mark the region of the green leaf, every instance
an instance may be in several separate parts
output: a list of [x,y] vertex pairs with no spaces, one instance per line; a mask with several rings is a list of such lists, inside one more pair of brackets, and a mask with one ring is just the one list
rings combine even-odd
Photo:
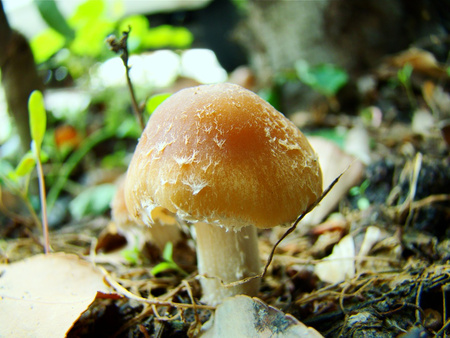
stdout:
[[190,31],[183,27],[175,27],[168,25],[162,25],[157,27],[149,29],[149,33],[147,34],[143,42],[144,48],[150,48],[154,49],[166,47],[179,48],[188,48],[191,44],[193,40],[193,36]]
[[41,16],[48,25],[50,27],[60,34],[65,37],[66,40],[70,41],[75,38],[75,33],[73,29],[69,26],[66,20],[59,10],[54,0],[44,0],[46,1],[38,0],[34,0],[35,5],[36,5]]
[[121,251],[121,255],[130,263],[134,265],[136,265],[139,261],[139,254],[140,256],[139,249],[136,247],[131,248],[133,249],[126,249]]
[[18,165],[15,170],[15,174],[19,177],[22,177],[28,175],[34,168],[36,164],[36,162],[35,157],[33,153],[29,151],[23,157]]
[[105,4],[104,6],[104,1],[100,0],[88,0],[78,6],[75,12],[69,20],[70,24],[77,29],[81,26],[82,27],[91,22],[96,20],[102,16],[104,12]]
[[173,245],[171,242],[167,242],[164,248],[162,255],[164,262],[162,262],[158,264],[151,269],[151,274],[155,276],[156,274],[170,270],[172,270],[177,271],[184,275],[188,274],[182,269],[174,262],[172,257],[173,253]]
[[162,94],[157,94],[152,96],[148,99],[146,103],[146,107],[145,107],[148,114],[150,115],[155,111],[157,107],[169,97],[171,96],[171,93],[160,93]]
[[357,196],[361,194],[360,187],[358,186],[354,186],[350,188],[349,191],[350,196]]
[[36,63],[42,63],[46,61],[64,47],[65,43],[64,37],[59,34],[54,30],[50,28],[48,28],[34,37],[31,41],[30,44]]
[[160,273],[171,270],[175,270],[179,271],[179,267],[174,263],[172,262],[168,262],[164,261],[166,262],[162,262],[153,267],[150,272],[154,276]]
[[92,215],[93,216],[100,215],[106,211],[109,207],[112,199],[116,190],[116,186],[113,184],[103,184],[101,185],[95,186],[87,189],[81,193],[72,200],[69,205],[69,209],[74,219],[79,220],[86,216]]
[[319,129],[316,131],[307,134],[309,135],[322,137],[335,143],[339,148],[343,149],[345,144],[345,141],[347,137],[347,133],[345,130],[338,128],[326,128],[322,129]]
[[163,259],[170,262],[173,262],[173,257],[172,259],[173,251],[173,245],[171,242],[167,242],[164,248],[162,255]]
[[370,185],[370,181],[369,180],[365,180],[361,183],[360,188],[361,195],[362,193],[363,195],[369,186]]
[[38,90],[34,90],[30,95],[28,102],[28,106],[30,121],[30,126],[31,136],[35,144],[36,148],[39,153],[46,129],[46,113],[44,105],[44,101],[42,93]]
[[399,80],[402,84],[406,86],[409,85],[409,81],[413,71],[413,68],[411,64],[407,63],[402,67],[402,68],[398,70],[397,75]]
[[69,48],[76,54],[86,56],[96,57],[100,56],[103,52],[106,53],[108,49],[104,41],[106,37],[114,31],[114,23],[105,17],[104,10],[105,8],[104,1],[98,0],[88,0],[79,6],[72,17],[69,20],[70,25],[76,29],[76,36]]
[[75,38],[69,48],[76,54],[86,56],[97,57],[108,50],[107,46],[105,42],[106,37],[112,33],[114,29],[114,24],[110,21],[104,18],[100,18],[96,20],[88,23],[77,30],[76,38]]
[[322,64],[315,66],[311,66],[304,60],[298,60],[295,65],[297,75],[300,80],[301,81],[315,90],[329,97],[336,95],[339,90],[348,82],[348,74],[343,69],[331,64]]
[[[14,168],[13,167],[9,162],[4,159],[0,158],[0,178],[3,176],[5,176],[11,172],[14,172]],[[1,183],[1,179],[0,181]]]

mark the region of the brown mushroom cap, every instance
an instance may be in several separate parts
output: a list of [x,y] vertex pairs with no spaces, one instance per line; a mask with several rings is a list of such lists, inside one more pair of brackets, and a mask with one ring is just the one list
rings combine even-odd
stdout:
[[162,103],[152,115],[142,135],[128,170],[126,186],[126,203],[132,216],[147,223],[151,223],[151,212],[155,207],[162,206],[186,220],[220,224],[227,228],[237,229],[251,224],[264,229],[291,222],[322,194],[322,175],[316,155],[305,137],[298,128],[269,104],[254,93],[239,86],[230,84],[216,84],[199,86],[181,90]]

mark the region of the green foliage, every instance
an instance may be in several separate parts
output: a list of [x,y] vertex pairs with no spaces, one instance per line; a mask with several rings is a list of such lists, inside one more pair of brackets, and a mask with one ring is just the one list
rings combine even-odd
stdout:
[[183,27],[176,27],[168,25],[162,25],[151,29],[147,17],[140,15],[136,15],[125,18],[120,22],[118,31],[121,32],[128,31],[129,27],[131,27],[131,32],[128,41],[128,49],[130,53],[138,52],[146,49],[171,48],[187,48],[192,44],[193,36],[190,31]]
[[145,108],[146,112],[150,115],[155,111],[157,107],[169,97],[171,96],[171,93],[160,93],[162,94],[157,94],[152,96],[147,100]]
[[41,16],[45,21],[48,25],[61,35],[67,40],[70,41],[74,39],[75,35],[74,30],[70,27],[65,19],[59,10],[54,0],[48,0],[44,1],[40,0],[34,0],[35,5],[36,5]]
[[136,265],[139,263],[140,253],[139,247],[135,246],[134,247],[130,249],[126,249],[121,251],[121,255],[131,264]]
[[114,136],[113,132],[104,128],[98,130],[91,134],[86,138],[83,141],[79,146],[76,151],[71,154],[65,161],[59,170],[55,181],[51,187],[48,194],[48,204],[50,208],[54,205],[60,193],[64,188],[66,184],[69,179],[70,175],[83,158],[88,154],[91,149],[100,143],[106,141]]
[[164,261],[158,264],[151,269],[151,274],[155,276],[156,275],[163,272],[172,270],[180,272],[183,276],[188,274],[176,264],[173,260],[173,245],[170,241],[165,245],[162,256],[164,260]]
[[413,71],[413,67],[408,63],[407,63],[397,72],[397,76],[399,80],[405,87],[410,85],[410,79]]
[[343,129],[337,128],[326,129],[324,128],[308,134],[309,135],[319,136],[329,140],[333,142],[337,145],[342,149],[344,148],[345,141],[347,136],[347,132]]
[[121,33],[129,30],[130,26],[132,31],[132,32],[128,38],[127,45],[129,53],[133,53],[138,51],[143,48],[145,36],[148,34],[149,28],[149,24],[148,19],[141,15],[133,15],[122,20],[119,25],[118,32]]
[[413,71],[413,67],[410,63],[406,63],[402,68],[398,70],[397,75],[397,77],[399,81],[404,87],[406,91],[411,106],[416,107],[417,103],[414,96],[411,84],[411,78]]
[[78,6],[75,12],[70,19],[69,22],[76,30],[83,27],[103,16],[104,11],[105,9],[105,5],[103,0],[88,0]]
[[141,135],[142,131],[133,115],[129,114],[129,98],[125,95],[117,95],[117,91],[111,89],[107,89],[98,94],[93,99],[94,104],[98,103],[106,105],[104,113],[104,127],[108,132],[113,133],[119,138],[125,138],[127,137],[136,139]]
[[65,43],[65,38],[53,29],[50,28],[45,30],[36,36],[31,40],[30,44],[36,63],[40,63],[44,62],[57,52],[64,47]]
[[188,48],[192,44],[193,40],[193,36],[191,32],[187,29],[183,27],[176,27],[168,25],[162,25],[151,29],[149,33],[144,41],[144,46],[148,48],[156,49],[165,47],[178,48]]
[[322,64],[314,66],[310,66],[305,60],[298,60],[295,64],[296,73],[298,77],[302,82],[318,92],[328,97],[335,96],[340,89],[348,82],[348,74],[343,69],[331,64]]
[[272,88],[265,88],[258,91],[258,95],[266,101],[270,103],[272,106],[278,110],[281,110],[281,101],[280,97],[279,92],[276,87]]
[[104,168],[116,169],[121,167],[125,169],[126,169],[128,164],[126,160],[128,152],[124,149],[120,149],[122,150],[117,150],[110,154],[103,157],[101,161],[101,167]]
[[69,209],[74,219],[79,220],[86,216],[90,216],[100,215],[109,209],[110,203],[113,197],[117,187],[113,184],[104,184],[96,186],[86,189],[77,196],[71,201],[69,205]]
[[[45,109],[43,96],[41,92],[36,90],[31,93],[28,101],[29,121],[32,140],[31,151],[28,151],[21,159],[15,169],[9,168],[4,178],[9,180],[9,184],[14,188],[23,199],[27,199],[29,176],[35,166],[40,166],[42,162],[47,160],[47,155],[41,151],[42,142],[43,142],[46,131],[47,123],[47,117]],[[21,184],[21,179],[25,177],[25,184]],[[43,176],[39,178],[43,180]]]
[[354,197],[357,197],[357,205],[360,210],[364,210],[368,208],[370,205],[370,201],[365,196],[365,192],[368,187],[370,183],[368,180],[364,180],[360,186],[356,186],[352,187],[349,191],[349,194]]
[[231,0],[231,1],[236,8],[240,11],[244,13],[248,10],[249,4],[249,0]]
[[79,56],[86,56],[94,58],[100,58],[111,55],[104,40],[109,35],[117,32],[120,34],[131,27],[132,31],[128,43],[130,53],[143,51],[147,49],[168,48],[188,48],[194,39],[192,33],[184,27],[177,27],[166,25],[150,28],[147,18],[141,15],[134,15],[123,19],[119,22],[113,18],[108,17],[105,12],[105,4],[103,0],[88,0],[78,6],[74,14],[66,21],[56,7],[54,0],[46,1],[35,0],[43,18],[48,23],[49,28],[36,36],[31,42],[31,47],[37,63],[45,62],[53,55],[65,46],[69,48],[72,53]]
[[14,172],[13,172],[15,177],[23,177],[31,173],[31,172],[34,168],[36,164],[35,156],[29,151],[24,155],[19,163],[16,168]]
[[36,90],[31,93],[28,101],[29,117],[31,136],[36,148],[38,156],[39,155],[43,139],[45,134],[46,128],[47,118],[45,109],[43,96],[41,92]]
[[[56,19],[57,15],[52,5],[40,5],[39,9],[50,27],[39,34],[31,41],[31,47],[37,63],[41,63],[46,61],[63,47],[68,46],[73,53],[83,56],[98,57],[109,52],[104,42],[105,37],[114,31],[115,23],[113,20],[107,19],[104,13],[104,2],[100,0],[88,0],[82,3],[68,21]],[[37,3],[44,3],[48,1],[37,1]],[[67,28],[62,27],[67,25]]]
[[99,57],[102,53],[106,52],[107,48],[104,42],[107,35],[111,34],[114,30],[115,23],[111,20],[106,18],[105,13],[105,6],[103,1],[95,0],[89,0],[79,6],[73,16],[69,20],[69,22],[76,31],[76,36],[69,48],[76,54],[94,57]]

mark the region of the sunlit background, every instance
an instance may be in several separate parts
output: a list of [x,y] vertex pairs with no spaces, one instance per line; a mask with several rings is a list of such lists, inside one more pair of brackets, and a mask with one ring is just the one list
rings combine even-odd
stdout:
[[[108,89],[126,88],[125,68],[120,57],[109,51],[104,38],[110,33],[118,34],[131,25],[132,29],[128,43],[129,50],[132,54],[129,59],[130,77],[138,92],[160,91],[171,86],[180,77],[186,77],[202,84],[222,82],[227,79],[227,72],[220,64],[214,52],[206,48],[192,48],[194,37],[189,30],[181,26],[159,25],[154,28],[145,15],[160,13],[198,9],[207,5],[211,0],[195,1],[129,1],[125,0],[95,1],[56,1],[58,8],[74,31],[75,35],[70,44],[66,43],[67,39],[49,26],[42,17],[35,3],[31,0],[5,0],[3,4],[10,25],[26,36],[30,42],[36,62],[49,69],[44,75],[48,88],[45,98],[46,106],[56,119],[64,119],[70,122],[76,121],[92,102],[92,96]],[[0,144],[8,142],[2,149],[3,156],[14,153],[19,144],[17,137],[13,137],[13,127],[8,115],[3,89],[0,93],[0,119],[5,122],[0,124]],[[63,85],[66,81],[75,81],[75,87],[68,88]]]

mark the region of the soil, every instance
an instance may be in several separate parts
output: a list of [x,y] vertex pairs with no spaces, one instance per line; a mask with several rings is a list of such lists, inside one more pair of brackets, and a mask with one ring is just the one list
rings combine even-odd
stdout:
[[[266,303],[294,316],[326,337],[443,337],[450,333],[449,297],[450,269],[450,176],[448,136],[444,128],[440,128],[449,116],[432,95],[424,94],[425,86],[430,83],[448,97],[449,77],[437,77],[432,73],[413,73],[411,80],[414,98],[412,103],[401,83],[393,87],[384,74],[375,70],[366,75],[376,82],[370,91],[352,93],[355,99],[346,112],[340,109],[339,94],[334,102],[324,99],[314,105],[304,119],[302,130],[313,131],[356,125],[365,119],[360,113],[366,108],[380,107],[384,115],[377,123],[374,115],[363,125],[371,139],[370,162],[366,167],[361,182],[366,181],[367,188],[356,195],[349,193],[340,200],[335,212],[341,216],[338,224],[327,221],[307,231],[295,231],[277,249],[257,297]],[[156,297],[179,305],[152,305],[125,298],[119,300],[97,299],[73,326],[67,337],[178,337],[195,336],[202,324],[210,318],[213,310],[188,307],[194,301],[200,305],[201,290],[196,277],[196,263],[194,243],[188,232],[184,232],[184,239],[174,247],[173,259],[189,276],[170,269],[153,277],[149,270],[163,260],[161,251],[150,244],[146,245],[135,262],[119,260],[114,254],[124,246],[126,239],[109,228],[110,216],[108,211],[105,215],[79,221],[68,219],[64,224],[51,230],[52,250],[83,255],[93,254],[102,259],[99,263],[126,289],[141,297]],[[323,282],[315,273],[314,266],[331,253],[335,245],[347,234],[353,237],[356,249],[360,249],[368,227],[377,227],[383,234],[360,263],[354,276],[335,284]],[[26,220],[3,216],[3,225],[0,234],[3,239],[1,256],[4,261],[14,262],[42,251],[38,231]],[[281,234],[260,230],[260,256],[266,258]],[[412,128],[419,108],[428,112],[434,123],[424,131]],[[369,202],[365,208],[359,208],[357,201],[363,197]]]

